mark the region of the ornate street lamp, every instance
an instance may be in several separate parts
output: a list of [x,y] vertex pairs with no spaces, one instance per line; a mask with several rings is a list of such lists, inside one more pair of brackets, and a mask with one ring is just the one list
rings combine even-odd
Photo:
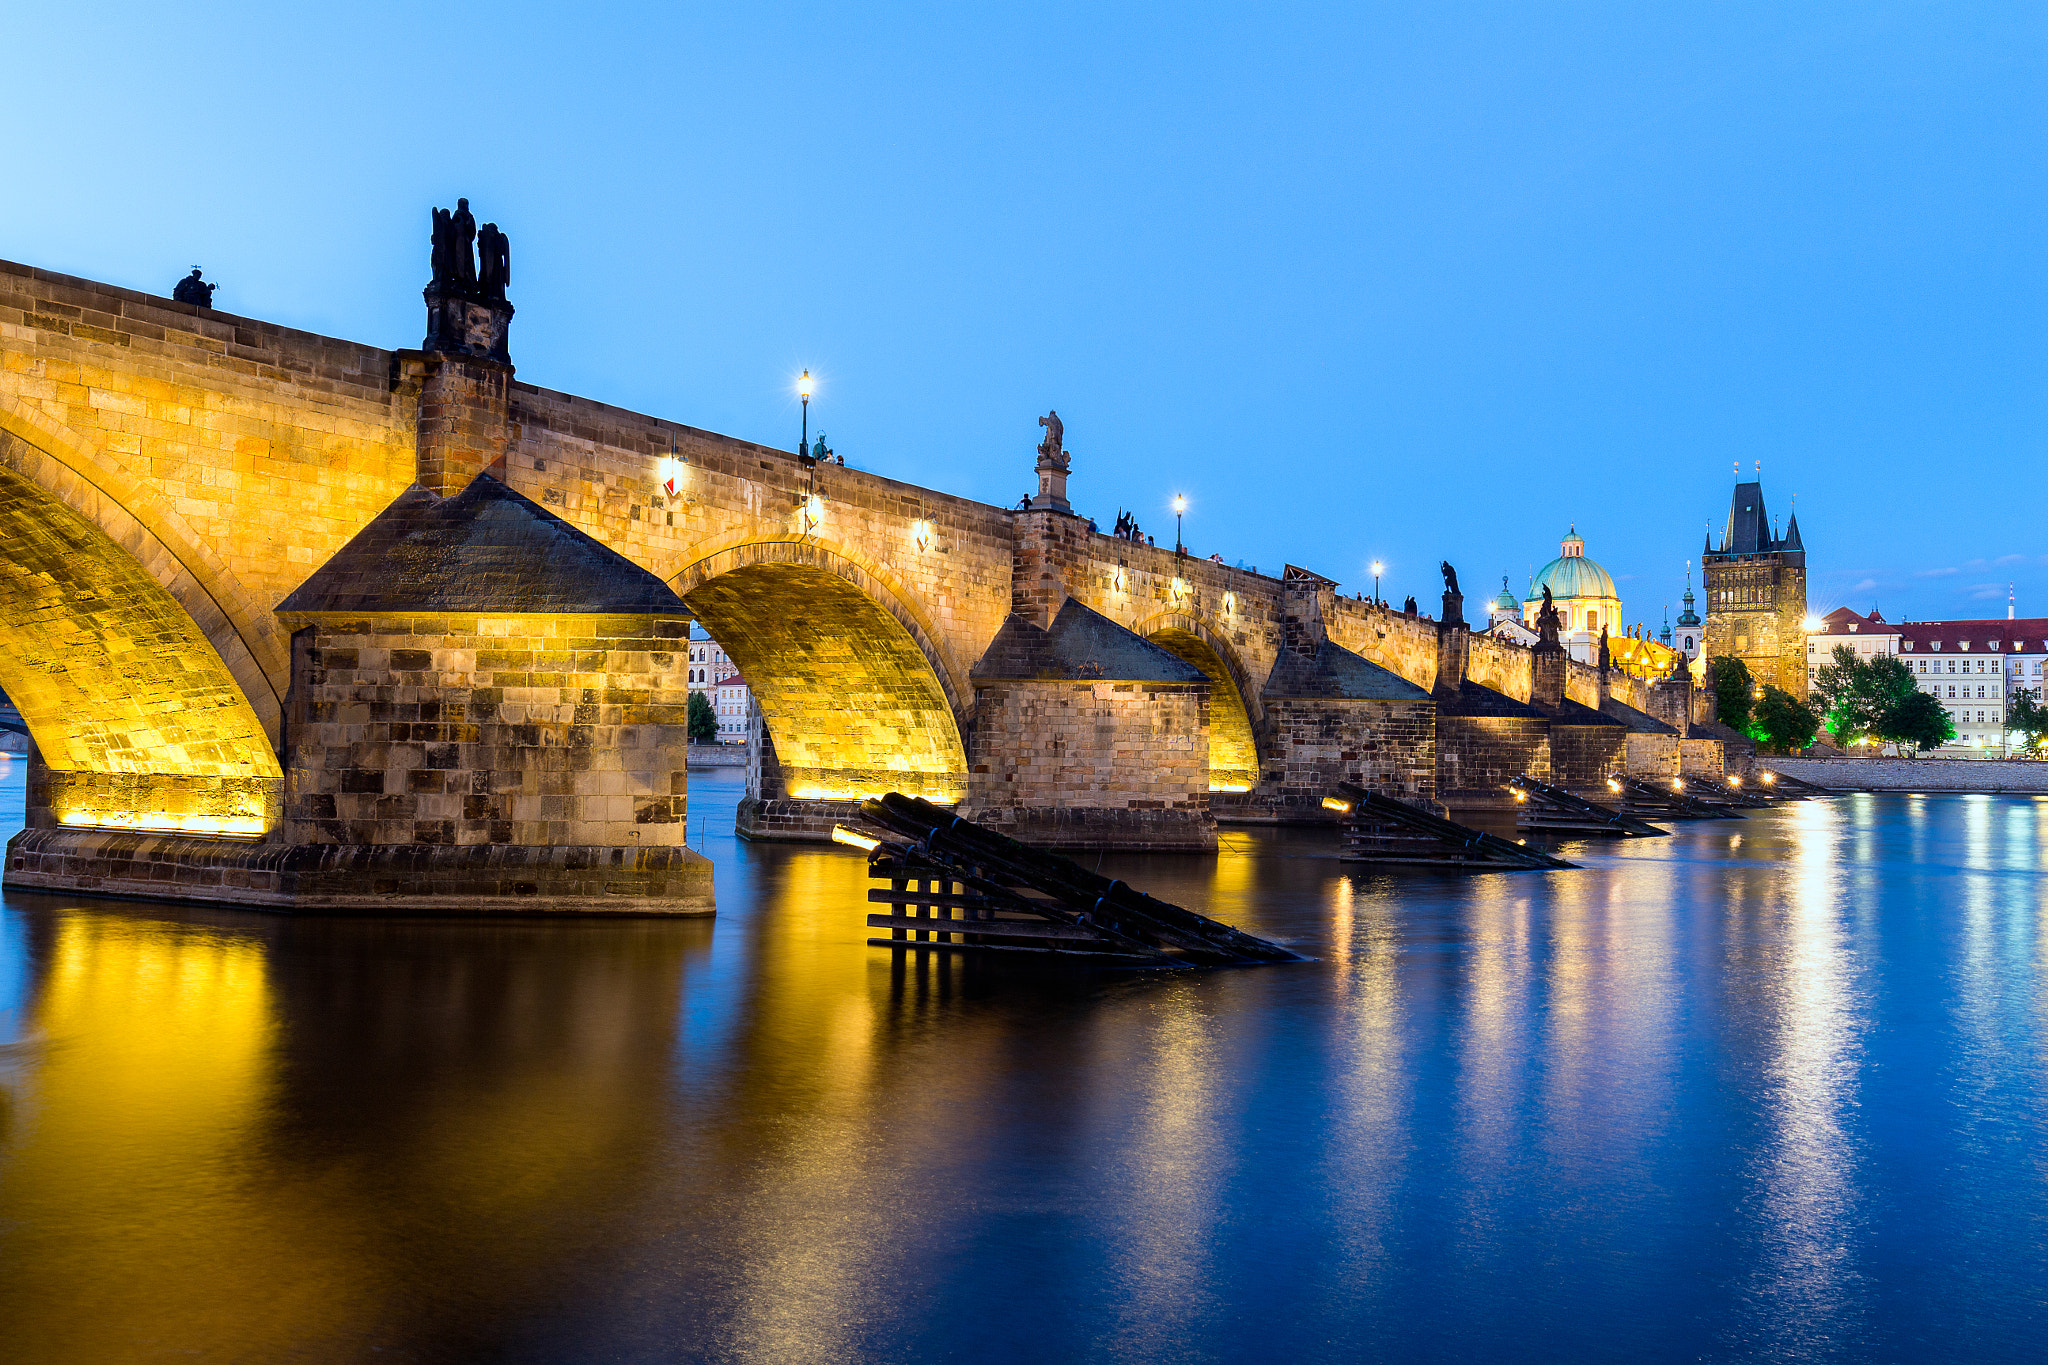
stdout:
[[1186,506],[1186,499],[1184,495],[1176,494],[1173,500],[1173,507],[1176,517],[1176,555],[1185,555],[1185,550],[1182,534],[1182,522]]
[[1371,571],[1374,579],[1375,593],[1375,604],[1384,605],[1380,595],[1380,578],[1384,567],[1380,561],[1374,560],[1371,566]]
[[808,439],[808,404],[813,391],[813,381],[806,368],[802,373],[797,384],[803,411],[802,440],[799,451],[800,459],[807,465],[814,464],[811,454]]

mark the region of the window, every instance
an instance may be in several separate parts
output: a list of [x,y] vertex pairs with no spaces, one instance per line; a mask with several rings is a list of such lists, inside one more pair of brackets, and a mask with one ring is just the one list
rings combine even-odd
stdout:
[[1954,685],[1949,685],[1947,694],[1949,698],[1956,698],[1956,689]]

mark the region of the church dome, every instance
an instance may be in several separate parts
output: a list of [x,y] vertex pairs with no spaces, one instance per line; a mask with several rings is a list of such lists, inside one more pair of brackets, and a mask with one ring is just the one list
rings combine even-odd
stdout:
[[1520,610],[1521,604],[1513,598],[1507,577],[1503,574],[1502,589],[1492,604],[1495,609],[1517,614]]
[[1548,586],[1554,599],[1585,598],[1619,598],[1613,580],[1604,568],[1584,555],[1584,540],[1576,535],[1575,526],[1561,544],[1561,555],[1544,566],[1534,578],[1529,601],[1540,600],[1543,588]]

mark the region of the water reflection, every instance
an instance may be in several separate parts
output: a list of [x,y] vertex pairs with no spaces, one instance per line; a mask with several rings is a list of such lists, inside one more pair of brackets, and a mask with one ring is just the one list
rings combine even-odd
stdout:
[[1760,1096],[1770,1137],[1751,1176],[1760,1185],[1760,1254],[1747,1291],[1759,1304],[1748,1344],[1779,1357],[1809,1357],[1853,1348],[1867,1333],[1859,1298],[1856,1241],[1861,1195],[1857,1182],[1857,1155],[1849,1128],[1857,1094],[1864,1000],[1856,987],[1853,951],[1844,928],[1838,886],[1845,852],[1869,838],[1868,808],[1812,801],[1789,813],[1797,835],[1789,843],[1782,912],[1771,936],[1781,967],[1764,999],[1768,1040]]
[[1238,833],[1220,858],[1106,857],[1103,870],[1303,946],[1312,963],[1170,980],[1036,980],[866,949],[863,866],[847,851],[714,845],[722,913],[715,922],[466,923],[294,920],[23,899],[0,915],[0,1312],[21,1359],[126,1361],[184,1353],[248,1359],[1106,1359],[1925,1358],[1925,1341],[1967,1341],[1978,1358],[2025,1358],[2046,1322],[2032,1285],[2048,1274],[2047,903],[2039,860],[2048,803],[1871,798],[1803,804],[1741,823],[1571,851],[1582,871],[1473,878],[1358,872],[1314,832]]

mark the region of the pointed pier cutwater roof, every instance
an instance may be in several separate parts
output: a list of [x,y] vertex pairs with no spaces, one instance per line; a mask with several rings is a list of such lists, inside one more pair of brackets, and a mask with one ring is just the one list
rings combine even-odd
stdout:
[[1139,636],[1069,597],[1048,630],[1017,614],[1010,615],[983,656],[969,672],[973,680],[1013,679],[1018,680],[1130,681],[1185,683],[1208,682],[1207,675],[1175,654]]
[[453,497],[442,498],[416,483],[404,492],[278,606],[280,614],[418,612],[570,614],[650,613],[685,616],[689,609],[662,580],[485,473]]
[[1409,701],[1429,700],[1431,694],[1382,666],[1373,663],[1325,638],[1312,659],[1291,650],[1282,649],[1263,689],[1264,699],[1327,699]]

